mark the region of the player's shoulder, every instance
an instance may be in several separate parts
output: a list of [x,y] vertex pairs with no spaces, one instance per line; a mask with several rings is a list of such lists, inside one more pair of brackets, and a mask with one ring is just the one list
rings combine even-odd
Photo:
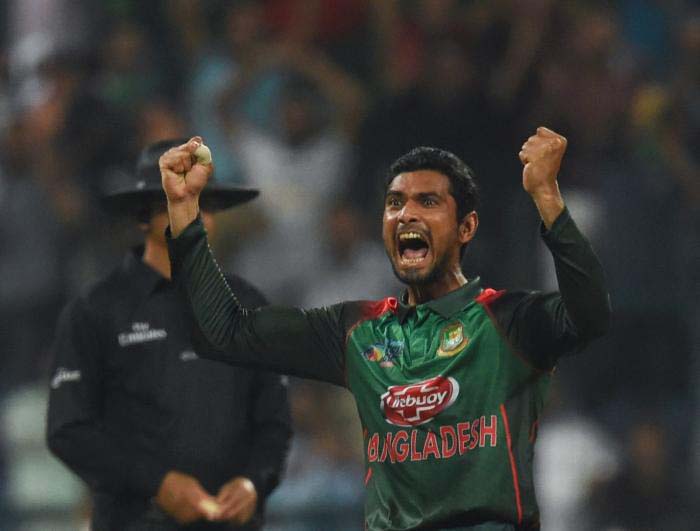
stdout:
[[559,292],[546,292],[538,290],[527,290],[523,289],[509,290],[486,290],[475,300],[481,303],[500,326],[507,330],[516,322],[526,321],[540,315],[543,309],[551,299],[560,297]]
[[377,300],[362,299],[341,301],[330,305],[302,309],[304,313],[326,320],[330,320],[346,331],[353,329],[363,322],[379,318],[389,313],[396,313],[396,309],[398,305],[397,299],[390,297]]
[[483,289],[481,293],[474,298],[476,302],[485,306],[509,306],[519,304],[526,300],[539,296],[542,292],[535,290],[529,290],[519,289],[515,290],[505,289],[496,289],[488,287]]
[[334,305],[329,308],[336,311],[341,317],[347,329],[364,322],[382,318],[386,316],[398,316],[399,302],[396,297],[385,297],[385,298],[373,300],[368,299],[345,301]]
[[512,319],[517,314],[541,296],[541,292],[534,290],[515,289],[517,290],[485,288],[474,300],[484,307],[501,325],[506,326]]

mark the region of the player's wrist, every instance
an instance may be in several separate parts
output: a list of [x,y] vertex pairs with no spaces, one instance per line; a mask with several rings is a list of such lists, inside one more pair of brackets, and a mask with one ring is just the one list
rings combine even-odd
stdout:
[[545,199],[539,198],[535,203],[541,218],[547,230],[551,229],[557,219],[565,209],[565,204],[561,195],[549,197]]
[[562,201],[561,195],[557,180],[550,182],[542,183],[527,189],[526,190],[527,192],[535,202],[551,202]]
[[190,199],[171,201],[169,198],[167,203],[170,225],[171,234],[173,238],[177,238],[184,230],[188,226],[199,216],[199,198],[197,197]]

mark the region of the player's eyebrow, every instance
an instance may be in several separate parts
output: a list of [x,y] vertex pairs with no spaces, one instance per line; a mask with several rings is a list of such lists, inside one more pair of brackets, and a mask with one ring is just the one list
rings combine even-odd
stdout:
[[388,190],[385,195],[385,199],[391,197],[398,198],[402,198],[406,196],[403,192],[395,190]]
[[422,200],[425,199],[430,199],[439,200],[441,197],[439,193],[435,192],[421,192],[417,194],[417,197]]

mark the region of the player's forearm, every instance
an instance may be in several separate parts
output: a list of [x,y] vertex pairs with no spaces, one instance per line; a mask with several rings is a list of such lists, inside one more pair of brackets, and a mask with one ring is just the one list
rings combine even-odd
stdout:
[[553,256],[559,288],[567,313],[582,339],[590,339],[604,334],[609,328],[611,312],[609,298],[602,266],[587,239],[581,234],[567,210],[563,210],[553,223],[550,229],[543,232],[543,237]]
[[168,201],[167,205],[169,217],[170,229],[173,237],[178,237],[184,230],[188,226],[199,216],[199,205],[198,198],[194,199],[189,199],[178,202],[174,202]]
[[555,180],[551,185],[541,187],[531,192],[530,195],[535,205],[546,228],[551,229],[555,221],[561,214],[564,210],[565,206],[564,202],[559,190],[558,184]]

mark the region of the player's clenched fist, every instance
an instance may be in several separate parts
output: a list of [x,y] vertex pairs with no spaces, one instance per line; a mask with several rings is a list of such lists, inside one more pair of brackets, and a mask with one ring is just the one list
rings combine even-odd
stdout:
[[556,180],[567,145],[566,138],[544,127],[538,127],[535,135],[529,137],[522,147],[519,153],[519,157],[524,166],[523,173],[523,187],[529,194],[534,195],[540,192],[550,192],[557,188]]
[[208,148],[203,145],[201,137],[195,136],[186,143],[166,151],[159,160],[163,188],[166,194],[169,203],[174,204],[198,200],[199,195],[205,186],[213,170],[210,154],[207,161]]

